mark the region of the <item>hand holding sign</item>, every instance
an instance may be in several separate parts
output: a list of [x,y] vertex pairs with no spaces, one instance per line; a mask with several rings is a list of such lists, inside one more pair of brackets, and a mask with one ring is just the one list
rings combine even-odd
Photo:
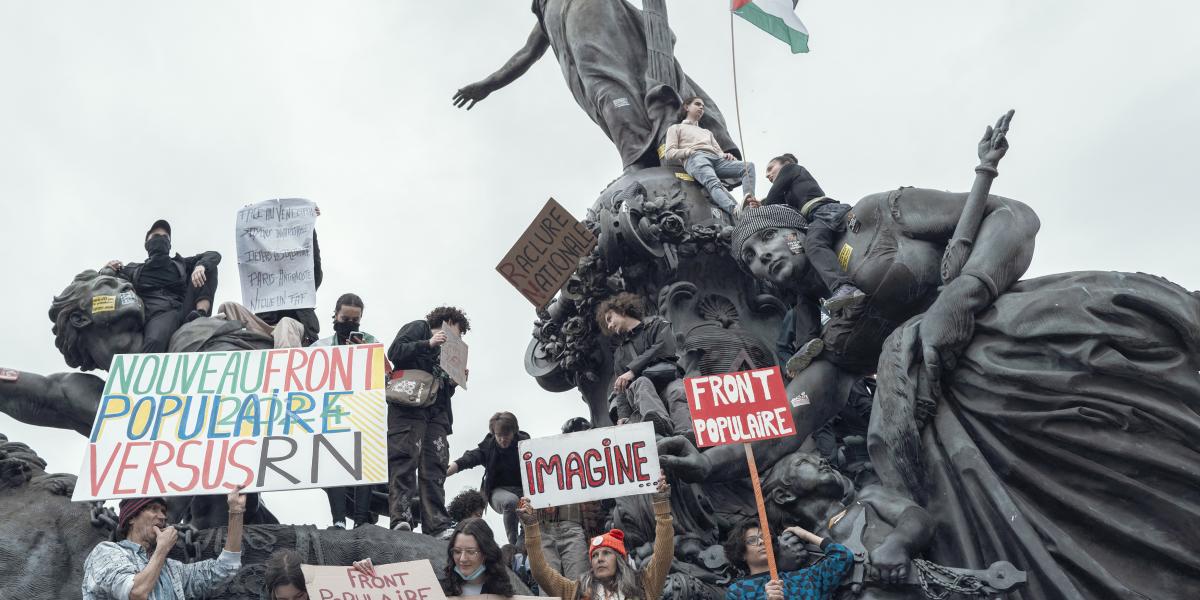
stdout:
[[595,429],[576,433],[519,441],[518,451],[522,462],[522,487],[529,506],[540,508],[653,492],[655,478],[660,477],[660,485],[666,485],[661,476],[653,425],[646,422],[623,426]]

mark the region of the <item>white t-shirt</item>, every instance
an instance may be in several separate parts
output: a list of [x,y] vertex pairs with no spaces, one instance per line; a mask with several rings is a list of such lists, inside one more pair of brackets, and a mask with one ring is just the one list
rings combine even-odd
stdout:
[[478,595],[482,594],[483,582],[476,583],[464,581],[462,588],[463,588],[463,595]]

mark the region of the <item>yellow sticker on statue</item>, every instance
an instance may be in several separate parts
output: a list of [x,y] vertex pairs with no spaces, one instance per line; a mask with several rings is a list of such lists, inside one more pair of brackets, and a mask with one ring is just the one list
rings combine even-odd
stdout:
[[116,303],[116,296],[112,295],[103,295],[93,297],[92,302],[92,308],[91,312],[94,314],[104,312],[114,311]]
[[681,180],[686,181],[696,181],[692,176],[685,173],[674,173],[675,177]]
[[843,271],[847,271],[849,263],[853,250],[852,246],[848,244],[843,244],[838,254],[838,261]]

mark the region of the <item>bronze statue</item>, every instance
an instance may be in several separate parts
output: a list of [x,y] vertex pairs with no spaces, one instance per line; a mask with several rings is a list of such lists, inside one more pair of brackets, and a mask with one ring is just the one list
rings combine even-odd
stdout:
[[648,0],[640,10],[625,0],[535,0],[532,10],[538,19],[524,46],[497,71],[482,80],[462,87],[454,96],[454,105],[468,109],[520,77],[550,48],[554,51],[568,86],[579,105],[605,133],[617,148],[626,169],[659,166],[658,149],[665,137],[667,127],[679,120],[677,111],[684,97],[701,96],[708,109],[700,125],[713,132],[724,150],[740,156],[716,105],[701,88],[686,75],[672,53],[674,37],[667,26],[665,0]]

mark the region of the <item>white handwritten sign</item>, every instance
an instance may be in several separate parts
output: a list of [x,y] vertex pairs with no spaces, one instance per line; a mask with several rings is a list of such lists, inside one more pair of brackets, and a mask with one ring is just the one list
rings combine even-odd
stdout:
[[540,508],[654,492],[660,472],[659,459],[652,423],[639,423],[521,441],[518,446],[522,462],[522,483],[524,493],[534,508]]
[[238,211],[236,226],[237,261],[240,275],[243,304],[254,312],[307,308],[315,308],[316,300],[313,237],[316,215],[316,203],[302,199],[273,199],[246,206]]

